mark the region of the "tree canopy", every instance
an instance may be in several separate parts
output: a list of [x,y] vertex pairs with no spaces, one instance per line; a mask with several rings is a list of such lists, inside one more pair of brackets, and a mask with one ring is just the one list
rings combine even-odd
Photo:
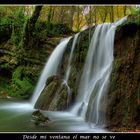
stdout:
[[[51,23],[56,24],[58,23],[65,24],[75,31],[79,31],[83,29],[88,26],[92,26],[97,24],[100,23],[109,22],[113,22],[118,19],[130,14],[134,14],[138,11],[139,7],[137,6],[118,5],[106,6],[95,6],[89,5],[81,6],[83,5],[77,6],[48,6],[44,5],[42,9],[39,18],[39,20],[43,22]],[[35,9],[35,6],[6,6],[4,7],[0,7],[0,13],[1,17],[8,16],[16,20],[17,16],[18,15],[22,13],[24,16],[24,18],[30,18],[32,15]]]

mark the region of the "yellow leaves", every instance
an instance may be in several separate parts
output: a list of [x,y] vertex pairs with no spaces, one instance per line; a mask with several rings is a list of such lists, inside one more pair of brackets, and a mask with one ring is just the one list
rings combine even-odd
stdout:
[[0,56],[0,60],[8,62],[10,61],[10,57],[5,55],[1,57]]

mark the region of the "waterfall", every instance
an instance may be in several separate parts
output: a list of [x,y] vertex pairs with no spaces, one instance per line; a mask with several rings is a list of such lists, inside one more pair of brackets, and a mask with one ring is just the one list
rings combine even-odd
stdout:
[[[96,27],[91,39],[85,62],[82,73],[79,86],[78,89],[78,93],[76,98],[76,102],[69,113],[79,116],[84,120],[88,122],[89,122],[90,126],[95,126],[95,125],[103,127],[106,124],[105,119],[105,114],[107,99],[107,95],[109,83],[109,80],[112,68],[113,57],[114,39],[116,27],[123,23],[127,18],[128,17],[124,17],[124,18],[114,23],[107,23],[101,24]],[[33,105],[35,104],[41,92],[45,86],[45,83],[48,77],[52,75],[56,74],[59,64],[61,61],[64,52],[68,43],[71,38],[72,37],[65,39],[56,47],[56,48],[53,52],[48,60],[40,77],[36,88],[31,101]],[[71,94],[70,89],[68,84],[68,80],[70,75],[71,67],[71,63],[75,46],[76,45],[79,34],[79,33],[74,36],[74,37],[71,50],[69,60],[68,58],[68,63],[67,68],[65,72],[64,81],[65,82],[61,83],[66,85],[68,89],[68,97],[67,104],[69,104],[69,102]]]
[[[14,130],[23,131],[23,132],[31,130],[31,133],[34,129],[36,133],[37,131],[41,132],[42,130],[46,132],[54,131],[55,132],[67,131],[74,132],[106,132],[104,128],[106,124],[106,105],[108,100],[107,95],[109,84],[110,77],[112,69],[113,56],[114,40],[116,27],[120,25],[125,21],[126,21],[127,17],[125,17],[120,20],[114,23],[107,23],[101,24],[96,26],[93,34],[91,38],[84,38],[87,35],[88,31],[83,35],[84,37],[80,37],[82,41],[89,39],[89,47],[87,42],[80,46],[81,45],[75,46],[78,44],[77,41],[80,33],[76,34],[73,38],[73,42],[71,41],[72,37],[67,38],[62,40],[56,47],[50,56],[42,72],[30,102],[20,102],[15,101],[13,102],[9,101],[5,103],[5,101],[0,103],[1,119],[1,125],[0,129],[2,130],[8,128],[8,131]],[[25,123],[29,118],[34,110],[33,108],[41,93],[45,86],[48,77],[57,74],[59,71],[58,69],[64,61],[62,61],[63,56],[67,56],[69,55],[64,55],[65,49],[72,43],[70,52],[68,60],[61,68],[62,72],[60,72],[61,74],[66,73],[60,76],[64,78],[62,79],[58,85],[58,91],[62,90],[61,85],[65,83],[63,95],[69,94],[66,96],[58,96],[67,104],[61,104],[68,107],[70,103],[71,97],[71,92],[74,91],[74,96],[72,99],[75,99],[75,103],[72,105],[72,109],[66,112],[62,111],[51,111],[47,110],[42,112],[44,116],[49,117],[50,121],[48,123],[40,121],[38,126],[36,127],[30,123],[30,127],[28,123]],[[86,58],[82,56],[85,60],[80,61],[80,67],[75,62],[80,53],[87,49],[88,47]],[[75,78],[71,77],[72,73],[72,65],[70,64],[74,64],[74,77]],[[71,91],[73,87],[69,87],[68,82],[77,87]],[[56,107],[60,105],[62,100],[56,103]],[[54,99],[59,99],[58,97],[51,94]],[[74,57],[74,50],[77,46],[76,54]],[[47,99],[43,96],[45,103]],[[67,91],[65,93],[65,87],[67,87]],[[63,72],[62,68],[67,69]],[[45,93],[47,94],[49,90],[46,90]],[[51,101],[55,104],[54,100]],[[77,47],[83,47],[80,49]],[[60,91],[55,93],[61,93]],[[18,118],[21,121],[17,121]],[[77,97],[75,98],[75,94]],[[20,122],[21,124],[19,128]]]
[[115,23],[105,23],[97,26],[92,37],[89,48],[87,54],[79,86],[78,94],[76,102],[71,111],[72,113],[80,116],[85,120],[92,126],[92,123],[94,127],[94,125],[103,126],[105,125],[105,114],[107,99],[107,94],[106,94],[108,90],[109,80],[111,72],[113,59],[113,55],[114,41],[115,31],[116,27],[123,23],[127,18],[128,17],[124,17],[124,18],[120,20]]
[[61,41],[60,44],[58,44],[53,52],[49,58],[43,70],[38,82],[32,97],[31,100],[31,104],[34,106],[37,100],[40,95],[41,91],[44,89],[47,78],[52,75],[56,74],[59,64],[60,63],[64,52],[68,43],[71,38],[70,36],[69,38],[67,38]]

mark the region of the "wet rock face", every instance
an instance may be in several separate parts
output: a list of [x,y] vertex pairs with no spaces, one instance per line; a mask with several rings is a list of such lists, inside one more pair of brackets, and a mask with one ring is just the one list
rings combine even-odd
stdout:
[[58,88],[60,85],[59,79],[60,80],[58,76],[52,76],[50,77],[49,77],[46,83],[46,85],[44,89],[38,99],[35,105],[35,108],[44,110],[48,108],[54,97],[56,93]]
[[[95,29],[95,27],[92,27],[80,33],[77,39],[73,53],[73,55],[70,66],[70,72],[69,77],[67,83],[71,90],[71,104],[72,106],[75,102],[78,92],[79,85],[81,78],[81,74],[82,74],[85,61],[87,53],[91,39]],[[67,67],[71,51],[73,38],[72,38],[68,44],[68,45],[62,59],[62,63],[61,61],[59,72],[62,77],[67,74],[66,73]]]
[[55,75],[54,75],[52,76],[51,76],[47,79],[45,88],[44,89],[40,95],[35,105],[36,110],[37,109],[46,110],[54,111],[61,110],[65,110],[67,107],[68,90],[68,89],[65,84],[61,84],[63,83],[63,81],[59,76]]
[[140,56],[140,25],[134,24],[125,24],[117,29],[115,38],[114,55],[114,59],[112,72],[110,85],[110,89],[108,97],[108,101],[107,120],[108,124],[111,128],[116,127],[123,128],[123,127],[127,128],[131,128],[140,127],[140,122],[138,118],[140,112],[139,108],[140,104]]

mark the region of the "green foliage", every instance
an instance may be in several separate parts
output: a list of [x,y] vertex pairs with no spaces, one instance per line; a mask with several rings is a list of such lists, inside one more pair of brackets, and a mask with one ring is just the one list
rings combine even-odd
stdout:
[[[12,23],[12,19],[9,17],[3,17],[1,18],[0,19],[0,26],[3,27],[3,25],[11,25]],[[1,31],[2,29],[3,28],[0,29]]]
[[11,26],[12,22],[10,18],[8,17],[3,17],[5,18],[0,18],[0,39],[1,37],[0,43],[5,41],[6,40],[10,38],[12,31]]
[[16,17],[13,22],[13,27],[11,39],[11,42],[17,46],[18,46],[19,43],[23,35],[23,30],[24,24],[26,20],[26,16],[25,18],[22,8],[21,10],[18,11],[20,12],[15,13],[16,15]]
[[[29,65],[31,66],[24,67],[24,75],[29,78],[32,84],[36,84],[37,81],[39,77],[38,77],[40,72],[40,68],[37,66]],[[37,67],[38,67],[38,68],[37,69]]]
[[[12,78],[13,82],[16,84],[17,80],[20,80],[21,78],[23,68],[24,67],[20,66],[14,71]],[[18,83],[17,82],[17,84],[18,84]]]
[[19,43],[21,39],[22,35],[22,31],[24,23],[26,20],[27,19],[25,15],[24,14],[24,9],[22,8],[18,8],[18,10],[13,11],[15,12],[10,13],[10,15],[7,14],[7,15],[1,17],[0,19],[0,23],[1,29],[0,27],[0,32],[4,31],[4,33],[6,28],[10,28],[12,29],[12,33],[10,41],[17,46],[18,46]]
[[23,68],[24,67],[20,66],[19,67],[18,66],[14,72],[13,71],[12,79],[12,83],[9,88],[10,94],[9,92],[10,96],[11,96],[28,98],[32,92],[33,90],[33,85],[31,83],[30,79],[28,77],[24,76],[23,72]]
[[131,13],[133,17],[132,20],[131,18],[128,24],[130,23],[134,23],[138,25],[140,25],[140,8],[132,7],[131,8]]
[[64,24],[58,23],[60,24],[54,24],[53,28],[52,29],[52,33],[57,35],[62,34],[68,34],[72,32],[69,27],[65,24]]
[[29,79],[24,78],[22,81],[18,80],[17,81],[18,84],[14,84],[14,83],[10,86],[11,90],[12,91],[10,95],[16,97],[28,98],[33,91],[33,87],[29,81],[27,80]]
[[131,14],[134,15],[139,15],[140,13],[140,9],[135,7],[131,7]]
[[9,68],[9,64],[7,63],[0,65],[0,69],[8,69]]
[[46,36],[56,36],[72,33],[73,31],[65,24],[60,24],[62,23],[55,24],[44,22],[38,22],[36,25],[36,29],[34,33],[38,33],[43,36],[45,35]]
[[129,24],[127,25],[132,24],[140,25],[140,18],[136,18],[131,20],[130,20],[125,23],[120,26],[122,26],[126,24]]

